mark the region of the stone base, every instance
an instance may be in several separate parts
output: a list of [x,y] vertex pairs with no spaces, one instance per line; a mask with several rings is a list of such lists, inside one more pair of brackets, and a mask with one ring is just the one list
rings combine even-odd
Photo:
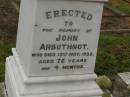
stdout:
[[6,71],[5,80],[8,96],[9,97],[101,97],[102,93],[101,89],[98,87],[95,81],[96,76],[95,74],[83,75],[75,75],[65,76],[47,77],[31,77],[31,78],[26,76],[23,70],[21,65],[18,64],[16,56],[11,56],[7,58],[6,63]]

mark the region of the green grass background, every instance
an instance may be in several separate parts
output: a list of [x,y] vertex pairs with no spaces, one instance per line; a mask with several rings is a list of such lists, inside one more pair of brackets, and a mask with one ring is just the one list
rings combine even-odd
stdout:
[[15,43],[12,41],[10,41],[6,39],[6,40],[1,38],[0,41],[0,82],[4,81],[5,69],[5,61],[7,56],[11,55],[11,48],[15,46]]
[[120,72],[130,71],[130,35],[124,36],[118,36],[110,34],[104,33],[102,33],[100,37],[98,50],[96,64],[96,70],[95,68],[96,73],[101,75],[104,74],[110,76],[115,75]]
[[108,4],[113,7],[116,8],[121,11],[125,13],[126,14],[130,15],[130,3],[128,3],[122,0],[109,0]]

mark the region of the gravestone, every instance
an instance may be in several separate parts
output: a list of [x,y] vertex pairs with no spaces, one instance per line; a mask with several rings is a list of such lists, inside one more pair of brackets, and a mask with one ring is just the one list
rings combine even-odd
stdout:
[[116,78],[114,86],[113,95],[115,97],[130,97],[130,72],[125,72],[123,73],[119,73]]
[[8,57],[6,61],[6,75],[5,80],[7,89],[8,97],[101,97],[102,93],[101,89],[98,86],[95,81],[96,77],[97,77],[94,71],[96,56],[98,42],[100,30],[101,21],[104,2],[108,0],[21,0],[20,12],[18,30],[17,41],[16,48],[12,48],[13,56]]

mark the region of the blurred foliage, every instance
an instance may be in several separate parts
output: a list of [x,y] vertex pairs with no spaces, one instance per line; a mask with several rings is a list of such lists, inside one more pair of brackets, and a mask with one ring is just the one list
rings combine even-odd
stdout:
[[126,0],[122,1],[124,0],[109,0],[108,4],[113,7],[117,8],[118,9],[126,14],[129,14],[130,16],[130,3],[126,2],[124,1]]
[[111,97],[111,93],[105,93],[101,96],[104,97]]
[[102,33],[100,37],[98,51],[97,56],[96,67],[95,72],[100,75],[106,75],[110,76],[115,75],[119,72],[123,72],[130,71],[130,35],[124,36],[115,36],[111,34]]

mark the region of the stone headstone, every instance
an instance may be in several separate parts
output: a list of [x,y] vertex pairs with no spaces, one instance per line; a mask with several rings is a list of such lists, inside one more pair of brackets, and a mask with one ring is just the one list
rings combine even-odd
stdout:
[[130,97],[130,72],[125,72],[123,73],[119,73],[117,77],[116,78],[115,84],[114,85],[113,96],[116,97]]
[[78,0],[80,1],[74,0],[21,0],[19,22],[17,40],[16,48],[12,48],[13,56],[7,57],[6,64],[6,84],[9,97],[82,97],[101,97],[102,93],[101,89],[97,85],[95,81],[96,75],[94,72],[97,48],[99,36],[101,22],[103,7],[103,3],[108,0]]
[[[27,6],[27,1],[21,5],[22,10],[20,16],[19,30],[18,33],[17,45],[16,49],[21,63],[25,72],[28,76],[53,76],[70,75],[81,74],[94,73],[94,70],[96,55],[97,48],[100,29],[101,20],[103,7],[103,3],[86,2],[76,1],[49,1],[41,0],[36,3],[28,5]],[[28,13],[29,8],[30,12]]]

